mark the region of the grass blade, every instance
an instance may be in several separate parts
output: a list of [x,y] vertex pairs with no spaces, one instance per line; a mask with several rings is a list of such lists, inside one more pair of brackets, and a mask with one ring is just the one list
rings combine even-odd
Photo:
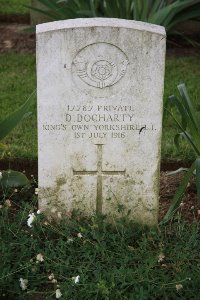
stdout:
[[187,188],[188,184],[189,181],[192,176],[195,169],[195,162],[194,162],[183,178],[180,185],[177,190],[172,200],[171,206],[170,207],[168,211],[163,219],[160,223],[160,224],[164,224],[168,222],[174,215],[181,202],[183,196]]
[[199,202],[200,200],[200,157],[198,157],[195,162],[196,172],[196,179],[197,195]]
[[182,11],[177,14],[176,15],[173,19],[169,25],[168,23],[168,30],[171,30],[175,25],[184,21],[190,20],[196,18],[198,18],[200,15],[200,4],[191,4],[191,6],[186,8]]
[[169,97],[169,101],[170,101],[172,105],[175,105],[179,112],[181,117],[181,122],[183,130],[186,130],[188,122],[188,117],[184,108],[184,107],[177,97],[176,97],[173,95]]
[[[173,115],[171,112],[169,112],[178,126],[180,130],[184,133],[184,136],[188,141],[193,148],[195,152],[199,157],[200,155],[200,151],[197,144],[197,146],[196,146],[190,134],[186,133],[188,132],[184,130],[181,125]],[[195,141],[197,142],[199,141],[196,141],[196,138]]]
[[174,143],[177,149],[180,150],[180,147],[179,142],[180,138],[185,139],[188,141],[188,137],[187,136],[189,136],[192,141],[192,138],[189,134],[188,132],[187,135],[184,133],[186,132],[182,132],[177,134],[176,134],[174,138]]
[[196,130],[200,129],[200,124],[199,126],[195,119],[195,112],[191,101],[187,92],[187,90],[185,85],[184,83],[177,86],[177,87],[181,96],[183,100],[185,105],[184,104],[185,108],[186,106],[187,112],[193,124],[196,129]]
[[148,20],[149,10],[150,12],[150,7],[151,3],[148,1],[143,1],[142,4],[142,10],[141,17],[141,21],[146,21]]
[[30,106],[32,99],[33,99],[32,96],[35,95],[36,91],[34,91],[23,105],[17,110],[10,115],[3,121],[0,124],[0,140],[2,139],[16,126],[26,115]]

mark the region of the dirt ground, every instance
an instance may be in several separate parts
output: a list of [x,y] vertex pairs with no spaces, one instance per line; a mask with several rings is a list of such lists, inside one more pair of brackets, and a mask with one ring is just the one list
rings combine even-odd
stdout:
[[[29,24],[8,23],[2,22],[0,16],[0,53],[7,53],[11,52],[22,53],[35,53],[35,49],[36,43],[35,33],[33,27],[32,30]],[[182,40],[178,40],[174,37],[171,37],[167,44],[167,56],[173,55],[180,56],[200,56],[200,48],[195,48],[189,45],[183,44],[185,42]]]
[[[20,53],[35,53],[35,33],[26,30],[30,30],[29,24],[8,23],[2,22],[0,25],[0,53],[7,53],[11,52]],[[169,207],[172,198],[176,190],[180,183],[183,174],[180,173],[175,175],[167,175],[168,171],[175,170],[181,167],[186,167],[190,166],[191,162],[162,162],[161,165],[160,188],[160,206],[159,219],[162,219]],[[200,220],[200,202],[197,200],[195,183],[193,178],[187,189],[187,192],[183,199],[182,204],[178,211],[186,221],[191,221],[195,219]],[[5,170],[9,168],[20,171],[25,171],[28,177],[33,174],[37,179],[37,161],[21,161],[17,160],[9,162],[1,160],[0,163],[0,170]],[[184,56],[200,56],[200,48],[193,48],[190,46],[184,46],[172,39],[167,45],[167,55]],[[0,17],[0,22],[3,20]]]
[[5,23],[0,23],[0,53],[7,53],[11,52],[20,53],[35,53],[35,33],[33,32],[29,32],[26,30],[30,30],[28,25],[24,24],[20,24],[12,23],[11,24]]

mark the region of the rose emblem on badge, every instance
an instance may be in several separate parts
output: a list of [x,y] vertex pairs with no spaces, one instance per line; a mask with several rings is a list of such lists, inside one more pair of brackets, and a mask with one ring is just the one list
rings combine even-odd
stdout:
[[93,76],[100,80],[105,80],[111,76],[112,74],[113,65],[110,63],[106,61],[100,60],[102,61],[98,61],[92,66],[91,75]]
[[124,52],[116,46],[111,44],[105,43],[95,43],[87,46],[80,50],[75,57],[72,63],[72,68],[78,77],[86,84],[93,87],[102,89],[111,86],[115,84],[125,75],[128,63],[128,59]]

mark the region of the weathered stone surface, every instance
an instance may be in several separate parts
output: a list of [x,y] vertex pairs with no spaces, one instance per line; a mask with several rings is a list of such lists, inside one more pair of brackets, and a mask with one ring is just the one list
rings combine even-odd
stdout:
[[115,218],[130,211],[130,218],[140,223],[152,225],[157,223],[161,129],[162,123],[162,106],[165,52],[165,31],[163,27],[134,21],[97,18],[99,19],[78,19],[48,23],[37,26],[37,58],[38,114],[40,207],[47,210],[61,211],[68,214],[75,208],[80,210],[87,214],[91,214],[95,211],[105,213]]

